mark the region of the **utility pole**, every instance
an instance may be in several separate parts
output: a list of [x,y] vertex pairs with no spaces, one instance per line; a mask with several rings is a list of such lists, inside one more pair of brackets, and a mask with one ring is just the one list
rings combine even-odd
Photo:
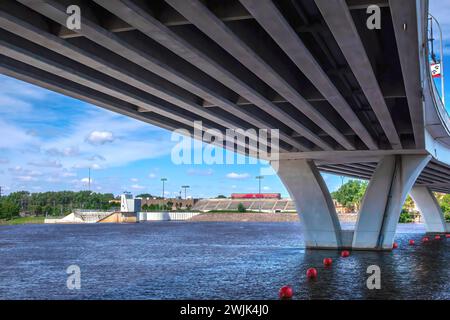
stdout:
[[[261,180],[264,179],[264,176],[256,176],[257,181],[258,179],[259,185],[259,195],[261,195]],[[261,207],[262,203],[260,200],[259,211],[260,213],[261,211]]]
[[167,178],[161,178],[162,184],[162,198],[164,201],[165,197],[165,183],[167,180]]
[[188,187],[189,188],[191,187],[188,185],[183,185],[182,187],[184,190],[184,199],[186,200],[187,199],[186,195],[186,191]]

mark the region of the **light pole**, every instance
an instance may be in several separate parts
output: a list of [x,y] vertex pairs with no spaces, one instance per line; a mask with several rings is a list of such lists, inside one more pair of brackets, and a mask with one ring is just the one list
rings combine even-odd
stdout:
[[164,201],[165,197],[165,183],[167,180],[167,178],[161,178],[162,184],[162,198]]
[[438,26],[440,37],[440,59],[441,79],[441,99],[444,106],[445,108],[445,91],[444,72],[444,68],[443,43],[443,39],[442,30],[440,25],[436,18],[433,15],[429,14],[430,18],[430,20],[434,20],[437,26]]
[[[259,185],[259,195],[261,195],[261,180],[264,179],[264,176],[256,176],[257,181],[258,179]],[[261,211],[262,207],[261,209],[262,202],[260,200],[259,211],[260,213]]]
[[186,194],[186,190],[191,187],[188,185],[183,185],[182,187],[184,190],[184,199],[186,200],[187,199]]

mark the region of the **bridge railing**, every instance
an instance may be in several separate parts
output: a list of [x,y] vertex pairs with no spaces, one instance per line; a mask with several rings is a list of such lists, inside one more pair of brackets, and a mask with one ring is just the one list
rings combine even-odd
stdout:
[[[430,42],[429,36],[430,34],[429,30],[428,9],[428,0],[424,1],[426,10],[422,12],[423,16],[419,17],[419,23],[422,23],[424,26],[424,30],[423,34],[426,45],[424,47],[425,52],[424,53],[426,58],[423,67],[424,70],[422,71],[425,76],[423,80],[424,82],[424,95],[429,95],[431,98],[431,103],[434,110],[435,116],[427,117],[425,118],[436,118],[440,120],[440,124],[450,138],[450,116],[443,103],[435,82],[432,76],[430,68],[430,50],[429,46]],[[431,121],[431,125],[435,125],[438,124],[434,121]],[[429,124],[427,120],[427,125]]]

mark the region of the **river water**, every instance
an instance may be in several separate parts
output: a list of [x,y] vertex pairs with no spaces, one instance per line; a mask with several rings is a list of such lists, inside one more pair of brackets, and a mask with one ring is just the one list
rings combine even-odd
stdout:
[[[349,258],[340,258],[338,251],[312,251],[304,249],[302,235],[299,223],[275,223],[160,222],[156,223],[71,225],[38,225],[0,226],[0,299],[277,299],[279,286],[290,284],[294,287],[296,299],[450,299],[450,239],[434,240],[427,244],[419,242],[425,232],[422,225],[400,225],[397,234],[398,249],[391,252],[353,252]],[[378,265],[381,269],[381,290],[369,290],[366,285],[368,265]],[[66,283],[68,276],[66,270],[71,265],[79,265],[81,272],[81,289],[69,290]],[[319,278],[313,281],[306,280],[305,273],[308,267],[317,267]],[[334,265],[327,269],[321,265],[324,257],[333,257]],[[417,244],[412,247],[408,245],[409,239],[415,239]]]

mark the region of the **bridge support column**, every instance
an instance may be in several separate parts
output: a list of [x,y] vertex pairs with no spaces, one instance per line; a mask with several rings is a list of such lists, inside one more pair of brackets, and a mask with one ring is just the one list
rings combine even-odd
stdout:
[[449,232],[448,228],[445,221],[444,215],[435,197],[431,191],[427,187],[419,186],[414,186],[411,191],[410,194],[418,208],[421,214],[425,221],[426,231],[430,233],[436,233]]
[[352,247],[358,249],[391,250],[402,206],[415,181],[429,161],[432,156],[420,155],[399,155],[395,156],[386,156],[380,161],[372,177],[363,200],[355,229]]
[[274,167],[278,168],[278,174],[288,191],[291,197],[294,201],[304,230],[306,248],[327,249],[338,248],[342,246],[340,223],[331,197],[327,187],[320,173],[314,163],[308,160],[279,160]]

